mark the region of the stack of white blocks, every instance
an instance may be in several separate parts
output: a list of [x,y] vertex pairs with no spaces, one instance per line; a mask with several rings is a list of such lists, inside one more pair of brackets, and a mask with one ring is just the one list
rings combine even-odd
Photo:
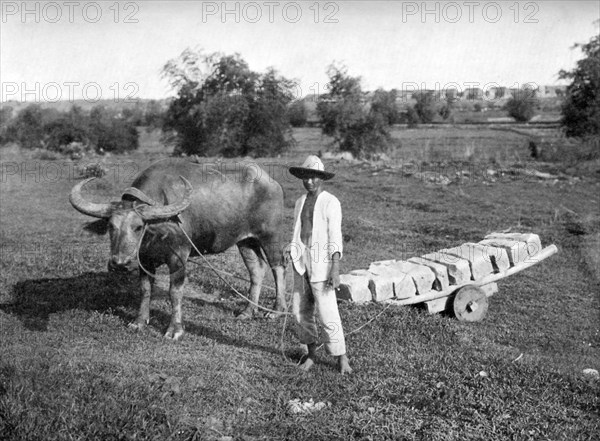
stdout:
[[531,261],[542,248],[539,236],[535,234],[507,233],[491,233],[478,243],[466,243],[460,246],[442,250],[419,257],[411,257],[408,261],[396,260],[379,261],[371,263],[368,269],[355,270],[340,276],[340,289],[337,294],[339,298],[353,301],[358,303],[371,301],[380,302],[392,299],[402,300],[421,295],[434,291],[443,291],[455,285],[462,285],[471,281],[479,281],[492,274],[503,272],[520,263]]

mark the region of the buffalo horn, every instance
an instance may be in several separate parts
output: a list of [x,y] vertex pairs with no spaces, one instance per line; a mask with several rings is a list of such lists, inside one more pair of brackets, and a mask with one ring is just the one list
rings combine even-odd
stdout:
[[161,220],[168,219],[180,213],[190,205],[193,188],[188,180],[181,176],[180,177],[186,187],[182,199],[172,204],[161,206],[144,206],[139,209],[139,212],[145,221],[156,220]]
[[69,197],[70,202],[75,209],[81,213],[92,217],[101,218],[109,218],[112,213],[112,205],[108,203],[93,203],[85,200],[81,193],[82,188],[89,182],[96,178],[92,177],[82,181],[75,185],[71,191],[70,198]]

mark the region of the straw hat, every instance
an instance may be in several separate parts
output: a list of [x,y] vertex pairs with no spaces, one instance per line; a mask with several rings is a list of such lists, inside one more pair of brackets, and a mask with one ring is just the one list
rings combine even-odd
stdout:
[[314,155],[309,155],[302,165],[303,166],[297,167],[290,167],[289,170],[291,174],[298,178],[303,179],[307,179],[311,177],[317,177],[327,181],[335,176],[335,174],[331,172],[325,172],[323,164],[319,157]]

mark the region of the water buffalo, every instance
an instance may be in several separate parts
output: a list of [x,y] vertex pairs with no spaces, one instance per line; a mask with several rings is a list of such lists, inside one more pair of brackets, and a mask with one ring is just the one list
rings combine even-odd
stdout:
[[[109,271],[131,271],[139,267],[142,298],[137,320],[129,326],[141,330],[148,324],[151,292],[155,278],[145,272],[153,274],[160,265],[166,264],[170,271],[170,296],[172,308],[171,322],[164,337],[178,340],[183,334],[181,305],[185,275],[185,265],[188,258],[197,254],[181,230],[182,227],[200,252],[208,254],[221,253],[236,244],[250,274],[250,297],[254,304],[258,302],[261,286],[268,265],[272,268],[277,294],[276,310],[286,311],[283,243],[280,237],[283,219],[283,192],[281,186],[255,163],[237,163],[235,167],[218,167],[214,165],[194,163],[185,159],[166,159],[156,162],[137,175],[131,187],[125,190],[120,201],[109,203],[92,203],[82,196],[82,187],[93,178],[82,181],[73,187],[69,200],[75,209],[86,215],[103,219],[95,223],[105,226],[94,230],[108,230],[110,236],[111,254],[108,264]],[[249,304],[239,317],[245,318],[252,317],[257,307]]]

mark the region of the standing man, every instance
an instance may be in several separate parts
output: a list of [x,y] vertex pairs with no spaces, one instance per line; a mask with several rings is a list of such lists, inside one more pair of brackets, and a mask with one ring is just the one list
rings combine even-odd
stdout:
[[293,240],[290,248],[294,271],[293,310],[300,327],[300,341],[308,346],[308,353],[301,361],[300,368],[308,371],[315,362],[318,334],[315,317],[317,313],[325,332],[324,343],[327,352],[336,358],[341,375],[352,372],[346,353],[345,339],[338,309],[335,291],[339,286],[339,262],[343,252],[341,225],[342,215],[340,202],[336,197],[323,189],[323,182],[332,178],[335,174],[324,171],[324,166],[318,156],[310,155],[301,167],[290,167],[290,173],[303,181],[307,193],[297,200],[295,206]]

